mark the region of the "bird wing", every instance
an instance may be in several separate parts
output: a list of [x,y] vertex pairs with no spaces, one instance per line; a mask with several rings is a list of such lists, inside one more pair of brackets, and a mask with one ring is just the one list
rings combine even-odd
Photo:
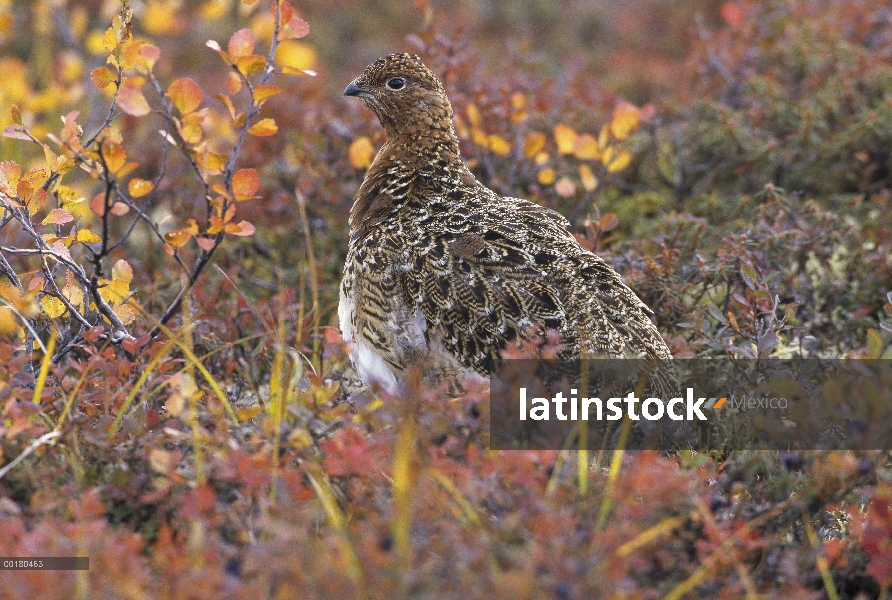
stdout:
[[649,310],[602,259],[584,250],[567,230],[568,222],[559,213],[524,200],[481,194],[479,189],[473,191],[482,198],[465,213],[452,208],[438,213],[434,204],[412,244],[412,261],[405,272],[406,303],[416,303],[426,318],[428,335],[439,334],[441,343],[463,364],[486,376],[505,343],[517,338],[525,339],[536,325],[560,333],[565,356],[579,356],[582,351],[594,356],[663,355],[664,342],[648,317]]

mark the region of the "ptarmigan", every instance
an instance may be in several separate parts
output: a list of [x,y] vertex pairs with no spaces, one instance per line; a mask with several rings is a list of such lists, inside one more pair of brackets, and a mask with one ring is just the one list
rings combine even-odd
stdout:
[[[648,316],[652,312],[601,258],[584,249],[567,230],[569,224],[559,213],[525,200],[500,196],[480,183],[461,160],[451,105],[439,80],[414,55],[396,54],[377,60],[345,88],[344,95],[356,97],[377,115],[388,136],[365,176],[351,209],[349,247],[340,291],[339,322],[360,379],[393,393],[405,370],[417,361],[453,380],[466,376],[487,376],[504,347],[538,331],[554,330],[561,335],[562,357],[624,357],[670,359],[670,351]],[[675,384],[672,371],[659,373],[667,385]]]

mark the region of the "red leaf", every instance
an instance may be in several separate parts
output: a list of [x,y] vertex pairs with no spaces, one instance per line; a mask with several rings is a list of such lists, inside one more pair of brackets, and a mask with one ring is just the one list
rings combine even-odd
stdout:
[[731,27],[738,27],[743,21],[743,12],[740,6],[737,2],[725,2],[720,9],[720,14],[723,20]]
[[245,28],[234,33],[229,41],[228,48],[228,53],[233,61],[239,58],[249,56],[253,54],[256,40],[252,30]]
[[53,209],[42,222],[43,225],[59,224],[59,225],[68,223],[74,221],[73,215],[68,211],[61,208]]
[[151,108],[141,90],[142,82],[141,78],[129,77],[124,79],[117,96],[117,102],[121,109],[126,113],[135,116],[143,116],[151,112]]
[[243,220],[238,223],[239,224],[230,223],[225,226],[225,232],[232,235],[243,237],[250,236],[255,233],[255,229],[254,225],[247,221]]

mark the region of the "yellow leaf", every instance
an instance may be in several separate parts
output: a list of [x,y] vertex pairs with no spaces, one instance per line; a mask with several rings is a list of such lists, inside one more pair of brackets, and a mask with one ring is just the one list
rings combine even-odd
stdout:
[[489,139],[484,131],[474,126],[471,131],[473,141],[477,145],[486,148],[489,144]]
[[315,68],[317,61],[317,54],[314,48],[309,44],[290,39],[281,41],[278,47],[274,58],[276,65],[282,68],[289,68],[301,71]]
[[10,334],[18,331],[19,326],[16,320],[15,315],[11,309],[7,307],[0,307],[0,335]]
[[235,60],[238,70],[246,76],[250,76],[260,72],[266,65],[266,58],[259,55],[253,55],[245,57],[241,57]]
[[129,296],[130,292],[129,282],[118,279],[113,280],[100,280],[101,285],[98,290],[103,299],[112,304],[118,304],[124,300]]
[[87,229],[82,229],[77,232],[75,237],[75,241],[80,242],[87,243],[91,243],[100,242],[101,238],[91,231]]
[[79,204],[81,203],[86,199],[68,186],[60,185],[56,193],[58,194],[59,200],[63,207],[73,204]]
[[187,144],[194,145],[200,142],[204,133],[202,123],[205,119],[206,109],[190,113],[184,116],[178,125],[178,129],[182,138]]
[[48,146],[44,145],[43,148],[48,167],[51,172],[59,172],[59,164],[58,159]]
[[563,155],[573,154],[578,134],[573,128],[563,124],[559,124],[554,127],[553,134],[559,153]]
[[583,188],[587,191],[591,192],[598,186],[598,180],[591,168],[586,164],[580,164],[579,169],[580,178]]
[[175,29],[179,21],[179,17],[177,14],[177,7],[180,3],[174,0],[147,0],[140,23],[148,32],[155,35],[159,35],[167,33]]
[[598,138],[598,144],[602,151],[606,150],[609,142],[610,134],[609,124],[603,126],[600,131]]
[[600,149],[596,140],[591,134],[582,134],[577,139],[574,148],[574,155],[580,160],[597,160],[600,156]]
[[511,151],[511,146],[509,142],[500,136],[493,134],[489,136],[489,147],[492,152],[500,156],[507,156]]
[[62,290],[62,293],[72,306],[78,309],[83,306],[84,295],[82,287],[75,281],[73,273],[70,270],[66,272],[66,283]]
[[621,150],[606,164],[607,172],[614,173],[623,170],[631,164],[632,157],[631,153],[625,150]]
[[511,102],[512,106],[515,110],[519,110],[524,107],[526,102],[526,98],[524,94],[520,92],[514,92],[511,97]]
[[545,185],[549,185],[553,183],[556,178],[556,174],[555,170],[551,167],[546,167],[538,171],[537,180],[540,184]]
[[524,155],[531,158],[541,152],[545,145],[547,139],[545,134],[541,132],[535,131],[527,135],[524,144]]
[[117,37],[113,29],[114,28],[109,27],[105,32],[101,38],[101,42],[103,49],[107,52],[111,52],[116,49],[117,43]]
[[481,123],[481,118],[479,110],[474,104],[469,104],[466,109],[466,113],[470,122],[473,127],[479,127]]
[[535,165],[543,165],[550,160],[550,155],[546,152],[540,152],[535,155],[534,160]]
[[611,132],[616,140],[623,140],[629,136],[638,126],[641,120],[641,113],[640,109],[629,103],[621,102],[615,107],[610,125]]
[[45,314],[51,318],[57,318],[65,314],[67,310],[64,304],[57,298],[49,296],[46,296],[41,299],[41,305]]
[[260,137],[264,137],[274,135],[279,130],[274,120],[270,118],[264,118],[257,122],[248,129],[249,134]]
[[348,160],[351,166],[355,169],[367,169],[371,164],[375,154],[375,150],[370,140],[363,135],[352,142],[348,150]]
[[132,198],[137,198],[145,196],[154,189],[154,184],[150,181],[138,178],[132,178],[128,184],[128,190]]
[[281,87],[270,85],[259,85],[254,88],[254,101],[257,105],[261,105],[265,100],[282,92]]
[[177,80],[171,83],[166,94],[171,100],[180,113],[184,115],[192,112],[196,110],[202,101],[203,95],[202,91],[198,85],[193,79],[186,77]]
[[215,174],[221,172],[225,165],[227,158],[226,156],[210,152],[202,153],[199,158],[205,169]]
[[202,17],[207,20],[218,20],[223,18],[229,14],[229,2],[226,0],[209,0],[200,6],[199,10]]

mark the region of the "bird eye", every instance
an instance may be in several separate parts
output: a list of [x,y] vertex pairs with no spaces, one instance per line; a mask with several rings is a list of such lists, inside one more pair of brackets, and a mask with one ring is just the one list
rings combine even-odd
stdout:
[[392,90],[398,90],[402,89],[405,85],[405,79],[398,77],[389,79],[386,83],[387,87]]

